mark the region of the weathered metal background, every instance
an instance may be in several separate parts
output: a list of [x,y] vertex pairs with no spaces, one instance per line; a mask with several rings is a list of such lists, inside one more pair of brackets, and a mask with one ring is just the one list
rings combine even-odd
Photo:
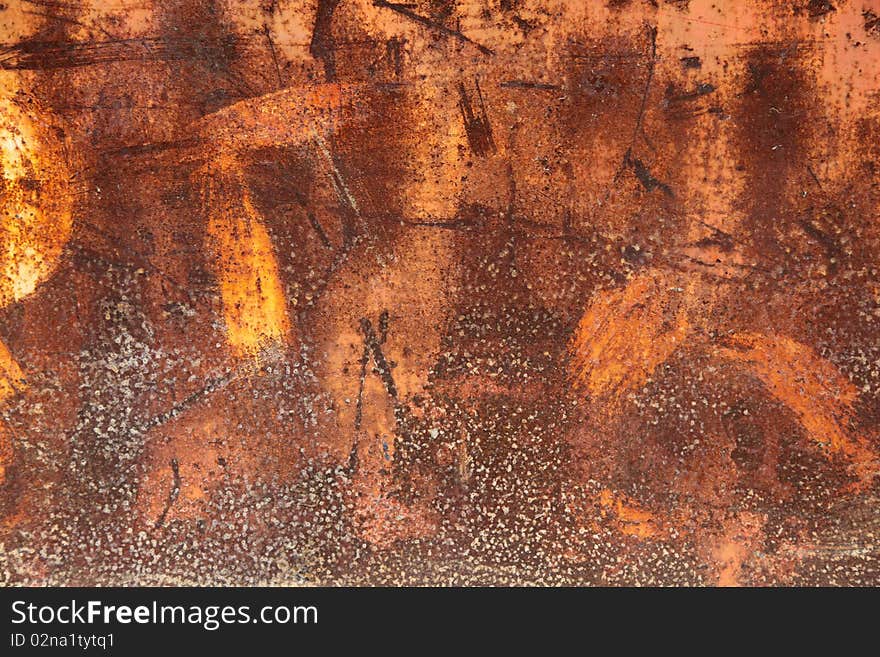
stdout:
[[879,584],[880,568],[880,5],[873,0],[418,0],[402,3],[379,0],[8,0],[0,4],[0,143],[2,150],[0,257],[0,581],[9,584],[249,583],[660,584]]

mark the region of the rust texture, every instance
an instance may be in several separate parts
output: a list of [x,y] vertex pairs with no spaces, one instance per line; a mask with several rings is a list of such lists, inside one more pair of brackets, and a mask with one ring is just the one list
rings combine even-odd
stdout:
[[0,584],[283,584],[878,585],[880,580],[880,8],[876,0],[412,0],[70,0],[5,0],[0,8]]

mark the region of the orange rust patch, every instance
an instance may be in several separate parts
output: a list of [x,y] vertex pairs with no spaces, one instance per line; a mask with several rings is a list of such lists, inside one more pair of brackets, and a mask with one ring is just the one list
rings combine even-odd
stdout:
[[847,426],[853,417],[852,406],[859,392],[831,363],[815,354],[810,348],[787,337],[742,333],[730,337],[728,346],[719,347],[718,352],[726,358],[743,364],[762,381],[770,393],[793,411],[810,439],[828,450],[827,455],[838,454],[847,459],[860,482],[867,484],[878,471],[878,457],[864,439],[849,432]]
[[[370,0],[144,2],[134,11],[92,1],[42,4],[37,14],[8,3],[2,23],[0,301],[0,469],[7,467],[3,511],[21,526],[0,535],[2,544],[46,558],[12,574],[12,583],[153,581],[185,575],[202,583],[283,581],[294,572],[315,583],[522,583],[819,583],[876,581],[877,435],[877,213],[879,41],[860,0],[609,2],[537,0],[374,3]],[[824,457],[790,446],[791,431],[823,449]],[[131,539],[146,515],[151,540]],[[69,205],[82,220],[70,241]],[[779,332],[828,349],[819,354]],[[847,464],[858,481],[842,488]]]
[[600,491],[598,497],[599,505],[614,517],[617,527],[622,533],[644,539],[649,538],[660,538],[663,534],[660,523],[652,513],[644,509],[626,496],[606,488]]
[[613,398],[620,402],[626,393],[639,387],[648,379],[657,366],[663,362],[681,345],[687,334],[688,322],[676,306],[678,292],[670,289],[661,276],[645,274],[634,278],[624,289],[598,293],[577,326],[569,347],[571,358],[570,370],[576,386],[599,398]]
[[[30,296],[42,282],[52,274],[72,231],[72,196],[69,189],[69,174],[59,141],[46,125],[35,123],[17,104],[14,95],[18,90],[17,82],[10,83],[4,78],[5,87],[0,94],[0,309]],[[0,403],[25,386],[23,372],[5,344],[0,339]],[[5,426],[0,429],[0,485],[5,481],[7,469],[13,458],[10,430]]]
[[287,339],[290,331],[285,295],[276,258],[269,234],[251,200],[249,191],[236,180],[209,181],[209,195],[211,199],[207,228],[209,244],[215,258],[215,272],[220,289],[228,342],[238,357],[256,357],[267,348],[284,343]]
[[200,119],[194,127],[201,136],[210,142],[211,148],[218,148],[227,153],[261,148],[300,144],[312,140],[316,134],[323,136],[333,132],[338,126],[343,111],[356,103],[360,93],[359,85],[326,83],[314,85],[290,87],[252,99],[242,100]]
[[29,296],[54,270],[62,249],[70,236],[72,227],[71,194],[67,188],[69,176],[58,140],[43,126],[38,126],[20,109],[7,88],[0,102],[0,172],[2,176],[0,231],[0,307]]
[[712,550],[712,559],[717,569],[717,585],[721,587],[734,587],[742,585],[742,572],[745,565],[753,556],[763,534],[763,529],[766,518],[758,514],[745,512],[738,515],[715,544]]

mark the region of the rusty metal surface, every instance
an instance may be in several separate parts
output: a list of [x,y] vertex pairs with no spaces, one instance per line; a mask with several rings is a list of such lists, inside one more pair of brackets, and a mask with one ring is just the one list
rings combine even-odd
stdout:
[[570,0],[168,0],[8,0],[0,5],[0,137],[3,159],[0,267],[0,582],[7,584],[865,584],[880,584],[880,5],[873,0],[617,0],[585,2]]

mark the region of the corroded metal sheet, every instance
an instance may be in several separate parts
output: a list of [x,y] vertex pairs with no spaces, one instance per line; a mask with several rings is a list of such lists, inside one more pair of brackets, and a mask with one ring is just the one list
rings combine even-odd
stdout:
[[0,201],[0,580],[7,584],[860,584],[880,584],[880,5],[874,0],[417,0],[408,3],[379,0],[12,0],[0,4]]

